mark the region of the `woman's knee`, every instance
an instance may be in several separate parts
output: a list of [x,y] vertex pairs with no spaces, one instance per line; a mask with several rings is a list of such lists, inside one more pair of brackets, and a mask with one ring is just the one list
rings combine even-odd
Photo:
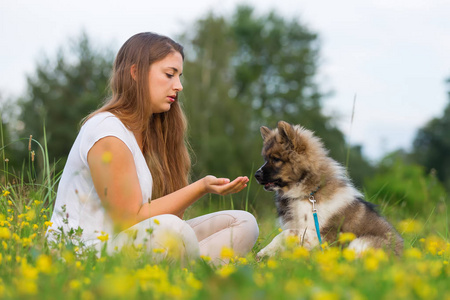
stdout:
[[120,244],[120,246],[128,244],[145,244],[149,250],[157,248],[165,249],[169,252],[177,252],[177,249],[191,258],[197,257],[199,254],[198,243],[194,232],[191,227],[178,217],[170,214],[166,214],[150,218],[135,225],[128,229],[124,232],[119,234],[115,242]]
[[256,243],[256,240],[259,235],[259,227],[255,217],[250,213],[246,211],[240,210],[232,210],[234,211],[230,211],[235,219],[236,219],[237,227],[239,227],[249,238],[253,238]]

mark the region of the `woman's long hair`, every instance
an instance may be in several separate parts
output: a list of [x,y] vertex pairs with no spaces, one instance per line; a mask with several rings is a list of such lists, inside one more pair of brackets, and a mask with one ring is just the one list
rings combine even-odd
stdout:
[[[87,117],[87,119],[100,112],[111,112],[121,120],[131,131],[142,133],[143,152],[153,178],[152,199],[161,197],[177,190],[187,185],[191,164],[186,137],[187,121],[178,101],[173,102],[169,111],[162,113],[152,114],[150,107],[150,92],[148,87],[150,66],[155,62],[162,60],[170,53],[179,52],[184,59],[183,47],[168,37],[148,32],[144,32],[135,35],[126,41],[117,54],[114,64],[110,84],[112,95],[102,107]],[[131,75],[131,68],[134,64],[136,68],[136,81]]]

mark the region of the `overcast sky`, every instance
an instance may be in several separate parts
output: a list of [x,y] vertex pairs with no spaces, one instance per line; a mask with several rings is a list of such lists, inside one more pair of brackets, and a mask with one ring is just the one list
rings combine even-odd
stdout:
[[[300,0],[252,0],[246,1],[230,0],[192,1],[182,0],[163,1],[145,0],[141,1],[81,0],[76,1],[54,0],[0,0],[0,92],[3,99],[12,96],[17,96],[24,92],[27,74],[31,74],[40,58],[44,54],[51,56],[59,47],[80,34],[83,29],[99,44],[117,51],[123,42],[133,34],[144,31],[153,31],[173,37],[180,33],[190,30],[193,21],[204,16],[211,10],[219,14],[231,14],[237,4],[246,3],[256,7],[259,14],[274,9],[288,19],[295,18],[321,36],[321,63],[318,81],[324,90],[331,90],[335,93],[325,101],[325,110],[338,116],[338,124],[352,144],[362,144],[365,155],[374,160],[397,148],[409,148],[417,130],[433,117],[440,117],[447,102],[446,93],[450,88],[444,81],[450,77],[450,0],[350,0],[346,1]],[[353,102],[356,95],[356,107],[354,121],[350,127]]]

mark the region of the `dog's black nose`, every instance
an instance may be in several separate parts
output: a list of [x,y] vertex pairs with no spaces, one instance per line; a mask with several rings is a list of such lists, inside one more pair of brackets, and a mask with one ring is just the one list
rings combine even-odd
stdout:
[[262,170],[260,169],[256,171],[254,177],[255,175],[256,180],[259,181],[262,179]]

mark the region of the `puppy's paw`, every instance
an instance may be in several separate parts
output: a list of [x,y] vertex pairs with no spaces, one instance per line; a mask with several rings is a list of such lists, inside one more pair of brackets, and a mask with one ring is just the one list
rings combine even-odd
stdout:
[[256,259],[259,263],[264,257],[269,256],[270,256],[270,255],[267,250],[267,247],[259,251],[256,255]]
[[305,230],[304,234],[301,237],[301,246],[309,250],[311,250],[315,247],[319,245],[319,243],[317,237],[311,234],[315,234],[315,232],[309,232]]

